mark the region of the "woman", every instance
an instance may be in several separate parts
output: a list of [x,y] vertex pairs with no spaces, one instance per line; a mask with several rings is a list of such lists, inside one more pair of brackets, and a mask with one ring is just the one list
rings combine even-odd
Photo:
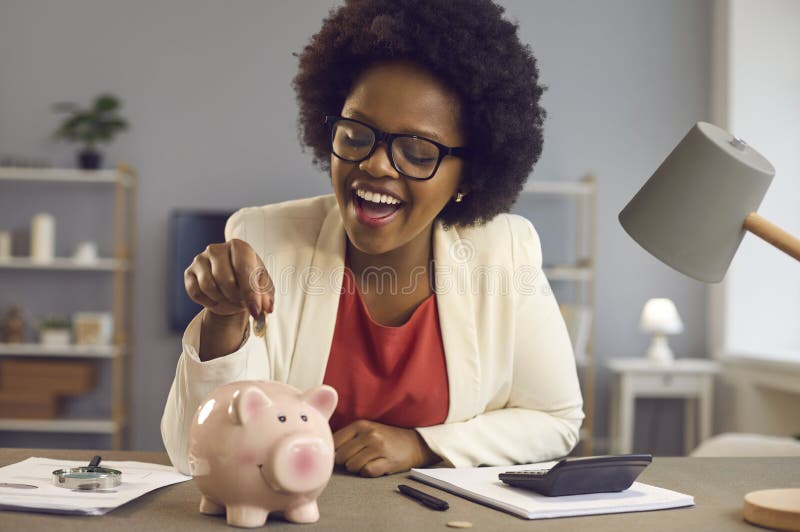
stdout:
[[[197,405],[210,390],[226,381],[272,378],[305,389],[325,382],[337,389],[341,398],[332,419],[336,463],[363,476],[378,476],[442,462],[450,466],[496,465],[542,461],[567,454],[576,445],[583,412],[573,356],[563,319],[541,271],[541,250],[537,234],[527,219],[507,214],[541,152],[543,119],[535,58],[516,36],[516,26],[502,19],[502,9],[488,0],[351,0],[332,12],[300,56],[300,69],[295,79],[302,136],[322,168],[330,172],[333,195],[242,209],[228,220],[225,243],[210,245],[185,271],[186,290],[204,308],[184,332],[183,350],[161,424],[164,442],[175,466],[187,472],[186,445],[188,428]],[[252,319],[270,312],[265,339],[251,333]]]

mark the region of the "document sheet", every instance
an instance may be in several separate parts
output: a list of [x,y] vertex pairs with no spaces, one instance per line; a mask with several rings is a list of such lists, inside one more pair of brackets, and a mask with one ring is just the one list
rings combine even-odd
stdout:
[[121,484],[111,489],[91,491],[62,488],[52,484],[52,472],[59,469],[86,466],[87,461],[71,461],[32,457],[23,461],[0,468],[0,509],[52,513],[86,515],[102,515],[150,491],[173,484],[186,481],[192,478],[176,472],[174,467],[133,461],[102,461],[101,466],[122,471]]

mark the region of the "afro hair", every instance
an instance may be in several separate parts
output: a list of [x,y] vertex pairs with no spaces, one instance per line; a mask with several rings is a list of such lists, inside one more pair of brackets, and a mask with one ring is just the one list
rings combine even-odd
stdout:
[[542,150],[545,111],[539,104],[544,88],[538,81],[538,66],[529,46],[521,43],[517,34],[517,24],[503,19],[504,9],[489,0],[346,0],[343,6],[333,9],[299,56],[299,70],[293,81],[299,106],[299,138],[314,151],[314,163],[326,172],[330,170],[330,140],[323,116],[339,114],[353,85],[363,71],[376,62],[391,60],[410,60],[428,69],[460,97],[463,128],[469,153],[464,163],[463,178],[470,191],[461,203],[449,202],[437,216],[446,225],[480,225],[512,207]]

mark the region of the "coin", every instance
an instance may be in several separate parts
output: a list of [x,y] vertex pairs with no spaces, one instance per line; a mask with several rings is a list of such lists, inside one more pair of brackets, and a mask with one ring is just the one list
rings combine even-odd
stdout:
[[471,522],[465,521],[450,521],[448,522],[447,523],[447,527],[453,528],[457,528],[461,529],[466,528],[472,528],[473,524]]
[[267,319],[265,311],[262,311],[258,318],[254,321],[253,328],[254,334],[259,337],[264,337],[266,330],[266,321]]

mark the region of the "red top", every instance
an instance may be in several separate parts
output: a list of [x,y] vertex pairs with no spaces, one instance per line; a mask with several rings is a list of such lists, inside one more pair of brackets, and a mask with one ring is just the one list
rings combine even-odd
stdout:
[[365,419],[403,428],[430,426],[443,423],[447,415],[449,404],[449,389],[435,294],[431,295],[418,306],[406,323],[397,327],[384,326],[372,320],[355,283],[354,273],[346,266],[331,349],[323,382],[337,389],[339,401],[330,421],[331,427],[334,432],[359,419]]

